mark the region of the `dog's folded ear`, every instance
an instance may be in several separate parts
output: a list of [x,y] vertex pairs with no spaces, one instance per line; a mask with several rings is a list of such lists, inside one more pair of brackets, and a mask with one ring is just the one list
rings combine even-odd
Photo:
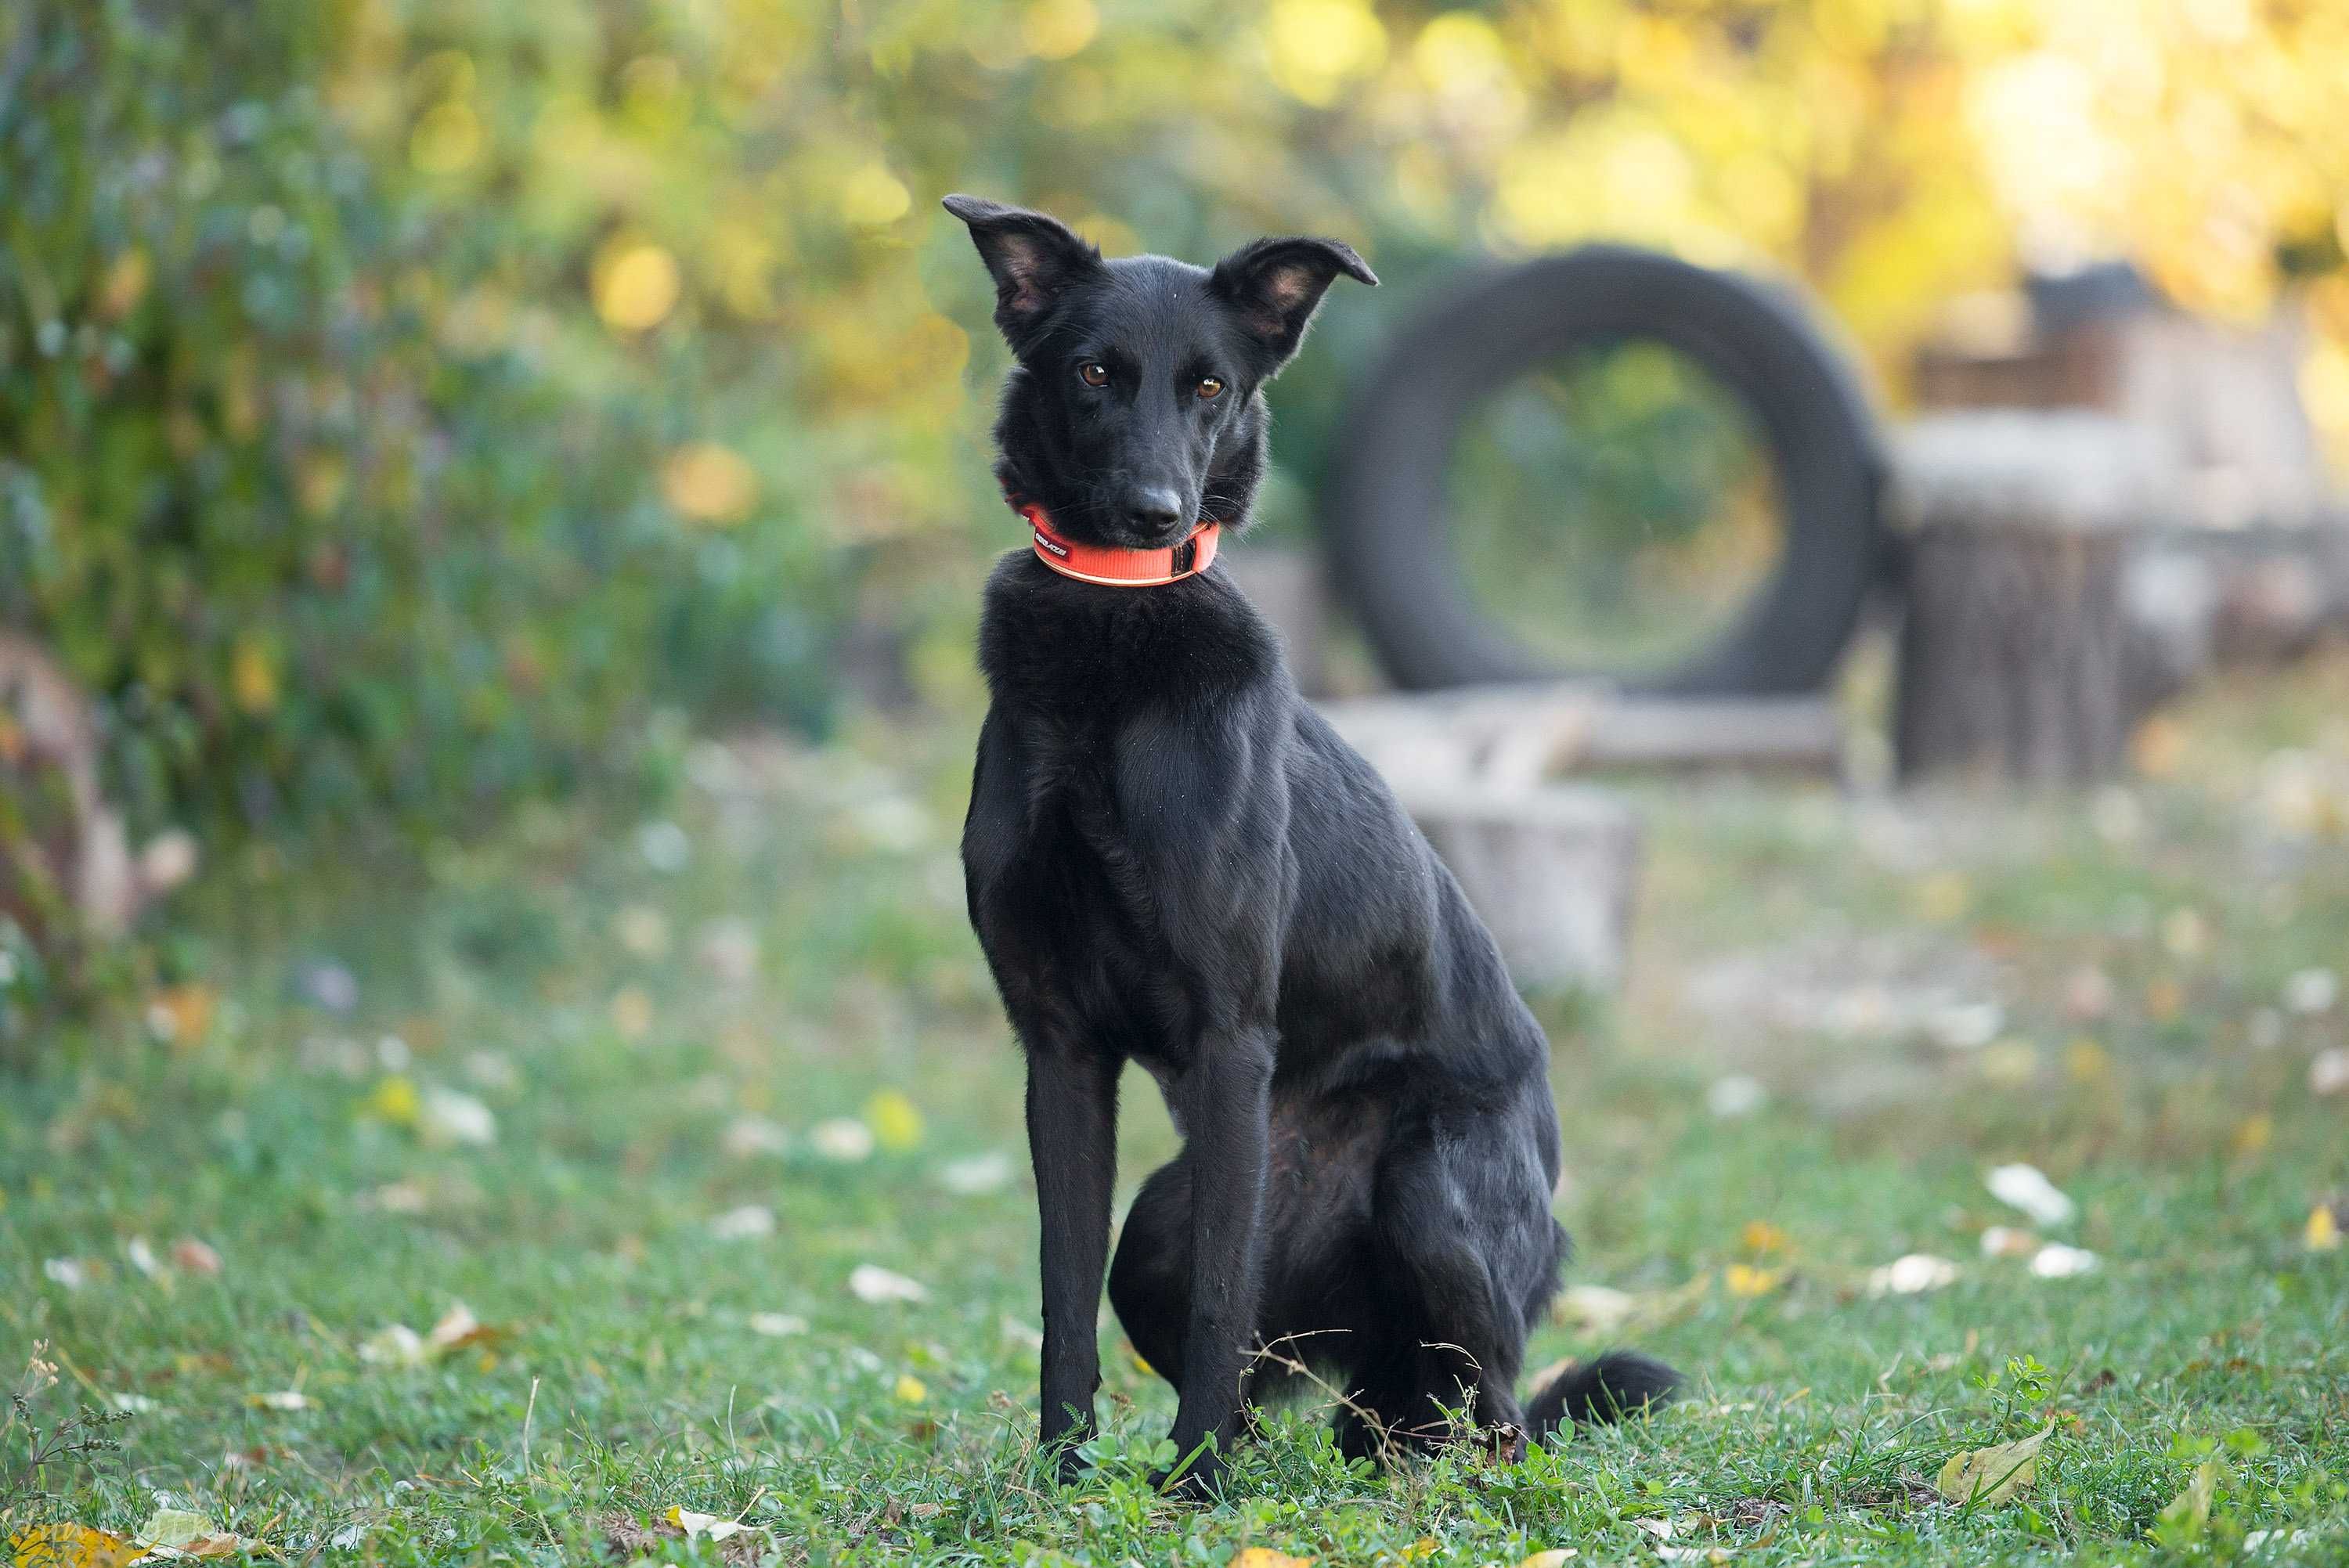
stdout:
[[1237,312],[1242,324],[1268,355],[1268,374],[1294,355],[1328,286],[1340,273],[1373,287],[1379,280],[1354,250],[1340,242],[1310,238],[1268,238],[1253,242],[1221,260],[1213,270],[1210,287]]
[[1060,294],[1071,284],[1102,268],[1100,253],[1061,222],[1042,213],[957,193],[942,199],[945,209],[968,225],[976,247],[997,285],[996,322],[1015,350],[1022,346]]

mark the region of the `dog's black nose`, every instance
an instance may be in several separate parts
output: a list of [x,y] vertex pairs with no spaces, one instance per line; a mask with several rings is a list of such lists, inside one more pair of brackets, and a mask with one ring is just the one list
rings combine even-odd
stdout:
[[1130,494],[1127,502],[1128,521],[1137,528],[1153,532],[1169,530],[1182,521],[1182,507],[1180,495],[1173,488],[1154,487],[1135,490]]

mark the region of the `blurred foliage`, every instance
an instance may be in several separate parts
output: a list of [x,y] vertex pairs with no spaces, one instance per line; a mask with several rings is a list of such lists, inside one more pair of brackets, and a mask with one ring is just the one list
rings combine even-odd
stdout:
[[963,694],[974,544],[1009,541],[978,450],[993,346],[983,277],[934,198],[964,188],[1056,211],[1114,253],[1149,246],[1200,258],[1262,231],[1318,230],[1360,242],[1393,286],[1336,311],[1283,387],[1273,522],[1299,515],[1343,388],[1416,291],[1480,250],[1509,255],[1606,235],[1807,280],[1889,376],[1951,294],[2005,284],[2018,263],[2130,253],[2187,305],[2251,315],[2299,279],[2323,330],[2305,381],[2321,423],[2349,439],[2349,168],[2327,126],[2349,69],[2349,11],[2314,0],[1509,0],[1460,10],[1396,0],[617,0],[492,7],[454,0],[258,0],[232,29],[135,0],[27,0],[0,16],[0,614],[47,635],[109,707],[119,789],[138,820],[279,820],[287,803],[329,818],[388,801],[425,818],[576,778],[621,719],[659,702],[823,724],[843,649],[880,648],[931,696]]

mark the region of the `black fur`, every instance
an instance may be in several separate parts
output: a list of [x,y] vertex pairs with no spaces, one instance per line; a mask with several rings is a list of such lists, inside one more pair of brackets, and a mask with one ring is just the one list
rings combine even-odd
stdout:
[[[1668,1395],[1674,1375],[1638,1357],[1604,1357],[1517,1404],[1524,1341],[1553,1295],[1568,1240],[1549,1212],[1560,1156],[1545,1039],[1456,884],[1376,775],[1298,696],[1276,636],[1220,568],[1160,588],[1112,588],[1063,579],[1022,550],[1000,560],[987,586],[979,658],[990,687],[963,846],[971,916],[1029,1062],[1028,1120],[1040,1207],[1043,1298],[1042,1438],[1072,1445],[1092,1430],[1102,1280],[1136,1349],[1179,1390],[1174,1440],[1185,1455],[1213,1437],[1191,1474],[1212,1482],[1249,1398],[1278,1372],[1259,1346],[1336,1370],[1349,1397],[1339,1435],[1352,1454],[1435,1440],[1464,1404],[1482,1426],[1543,1433],[1566,1419],[1604,1418]],[[1050,217],[953,196],[998,286],[998,322],[1016,353],[997,428],[999,479],[1081,542],[1163,547],[1204,516],[1242,528],[1265,463],[1264,385],[1296,350],[1325,289],[1340,274],[1376,282],[1351,249],[1329,240],[1261,240],[1207,270],[1157,256],[1108,262]],[[1182,1154],[1146,1181],[1108,1262],[1118,1078],[1129,1059],[1154,1074],[1185,1141]]]

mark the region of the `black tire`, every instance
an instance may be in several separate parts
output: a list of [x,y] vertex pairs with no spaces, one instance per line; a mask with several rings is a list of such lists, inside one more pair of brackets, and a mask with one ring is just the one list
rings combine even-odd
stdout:
[[[1882,459],[1873,415],[1857,377],[1796,297],[1757,281],[1633,248],[1594,246],[1478,275],[1425,309],[1399,336],[1348,407],[1323,493],[1322,531],[1339,589],[1351,605],[1391,677],[1406,689],[1571,676],[1618,676],[1627,689],[1673,695],[1797,694],[1821,687],[1848,639],[1878,567],[1882,543],[1877,504]],[[1638,674],[1560,668],[1520,645],[1474,604],[1449,542],[1444,480],[1462,420],[1480,399],[1540,363],[1575,349],[1630,339],[1659,340],[1697,360],[1748,407],[1773,457],[1785,514],[1785,545],[1774,572],[1721,637],[1672,668]]]

